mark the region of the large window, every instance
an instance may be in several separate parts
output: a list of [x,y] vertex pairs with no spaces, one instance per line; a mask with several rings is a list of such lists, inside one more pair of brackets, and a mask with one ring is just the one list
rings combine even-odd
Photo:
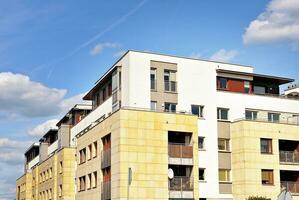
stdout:
[[230,151],[230,143],[229,139],[222,138],[218,138],[218,150],[223,151]]
[[80,157],[80,163],[79,161],[80,164],[86,162],[86,148],[83,149],[79,151]]
[[268,139],[262,138],[261,137],[260,142],[261,153],[270,154],[272,153],[272,139]]
[[271,122],[279,122],[280,118],[280,114],[278,113],[268,113],[268,121]]
[[199,150],[203,150],[204,148],[204,137],[198,137],[198,148]]
[[204,118],[204,106],[198,105],[191,105],[191,110],[192,114],[196,115],[202,118],[203,116]]
[[229,109],[223,108],[217,108],[217,119],[222,120],[228,120],[228,113]]
[[218,89],[228,89],[228,82],[227,78],[220,77],[219,79],[218,77]]
[[176,104],[172,103],[165,103],[165,108],[164,108],[166,112],[176,112]]
[[151,68],[150,75],[151,86],[151,90],[156,90],[156,69],[155,68]]
[[164,90],[168,92],[176,92],[176,72],[174,71],[168,70],[164,70]]
[[273,171],[274,170],[262,169],[261,172],[262,184],[265,185],[272,185],[274,184]]
[[205,169],[203,168],[199,168],[199,180],[201,181],[205,180]]
[[245,113],[246,120],[256,120],[257,118],[257,111],[254,111],[246,110]]
[[229,182],[231,181],[230,176],[230,170],[228,169],[219,169],[219,181],[222,182]]

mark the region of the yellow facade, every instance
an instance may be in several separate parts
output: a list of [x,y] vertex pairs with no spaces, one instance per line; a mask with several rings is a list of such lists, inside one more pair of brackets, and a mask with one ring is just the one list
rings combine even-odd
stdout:
[[[280,170],[299,170],[299,165],[286,165],[280,164],[279,155],[279,140],[283,139],[286,140],[299,140],[299,131],[298,126],[294,125],[274,123],[251,121],[240,121],[238,122],[232,123],[231,128],[232,152],[232,166],[233,188],[233,196],[236,200],[240,199],[244,200],[250,196],[265,196],[275,200],[280,192]],[[261,169],[269,169],[273,170],[274,180],[274,185],[263,185],[261,179]],[[260,145],[260,138],[268,138],[272,139],[272,154],[261,154]],[[294,196],[293,199],[299,199],[299,196]]]
[[[168,181],[168,131],[192,132],[193,158],[193,169],[192,176],[194,184],[194,189],[193,191],[194,199],[198,199],[198,159],[197,136],[197,117],[183,114],[165,113],[131,110],[121,109],[90,130],[86,133],[78,138],[77,143],[77,154],[84,148],[96,141],[99,145],[99,151],[101,152],[103,148],[101,142],[101,138],[107,134],[111,134],[111,199],[123,200],[127,198],[128,192],[128,168],[132,168],[132,182],[129,189],[129,193],[130,199],[157,199],[164,200],[169,198]],[[101,192],[100,184],[103,177],[100,168],[100,158],[97,157],[78,165],[77,170],[77,179],[94,171],[98,172],[98,187],[77,193],[77,199],[99,199]]]
[[[63,148],[55,153],[47,159],[37,165],[17,180],[17,188],[16,199],[24,200],[28,199],[32,200],[36,200],[38,199],[42,200],[75,199],[75,179],[74,181],[75,174],[75,148]],[[59,190],[60,185],[62,189],[60,195]],[[20,188],[20,194],[18,192]]]

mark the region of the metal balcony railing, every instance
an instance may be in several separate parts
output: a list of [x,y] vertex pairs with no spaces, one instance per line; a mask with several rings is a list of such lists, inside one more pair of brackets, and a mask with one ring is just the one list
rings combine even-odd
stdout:
[[174,177],[173,179],[169,180],[169,190],[172,191],[193,191],[194,188],[193,183],[193,178],[191,177]]
[[270,120],[266,117],[267,118],[260,117],[252,118],[248,117],[240,118],[233,121],[240,121],[244,120],[249,121],[264,122],[275,123],[286,124],[293,125],[297,125],[298,127],[299,123],[299,117],[295,116],[296,117],[282,118],[281,118],[277,120]]
[[107,182],[102,182],[101,185],[101,199],[104,200],[110,200],[111,198],[111,181],[105,181]]
[[169,157],[176,158],[193,158],[193,149],[192,145],[188,145],[177,143],[169,143],[168,146],[168,153]]
[[157,90],[156,81],[156,80],[151,79],[151,90]]
[[288,192],[295,194],[299,194],[299,183],[295,182],[290,182],[285,181],[281,182],[281,188],[285,188]]
[[111,166],[111,148],[108,149],[101,152],[101,167],[102,169],[107,167]]
[[280,151],[279,154],[280,162],[283,163],[290,163],[299,164],[299,154],[294,153],[293,151]]
[[164,90],[167,92],[176,92],[177,90],[177,83],[174,81],[165,81],[164,84]]

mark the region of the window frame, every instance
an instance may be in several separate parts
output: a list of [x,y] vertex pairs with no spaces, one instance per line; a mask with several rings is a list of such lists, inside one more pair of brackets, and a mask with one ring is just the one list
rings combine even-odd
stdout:
[[[262,169],[261,172],[261,184],[264,185],[274,185],[274,170],[272,169]],[[263,172],[265,173],[267,173],[265,172],[270,173],[270,175],[269,180],[266,180],[267,181],[269,182],[267,183],[264,182],[265,180],[264,178],[263,180]]]
[[[202,105],[191,104],[191,113],[194,115],[196,115],[200,118],[204,118],[204,106]],[[197,112],[193,112],[193,107],[196,111],[197,109]]]
[[[218,144],[217,142],[218,146],[218,151],[223,152],[230,152],[230,148],[231,144],[230,143],[230,139],[226,138],[218,138]],[[224,141],[224,149],[220,149],[219,147],[219,143],[220,141]]]
[[[157,101],[151,101],[150,104],[150,110],[152,111],[156,111],[157,109]],[[154,108],[152,108],[152,105],[154,105]]]
[[[164,104],[164,112],[167,112],[176,113],[176,108],[177,104],[176,103],[166,102]],[[169,104],[169,108],[171,109],[167,109],[167,106],[165,105]],[[175,109],[173,111],[172,107],[173,105]]]
[[[245,110],[245,119],[247,120],[256,121],[257,119],[257,117],[258,111],[250,110]],[[250,118],[247,117],[247,113],[250,113]]]
[[[269,112],[268,113],[268,122],[277,123],[281,122],[280,121],[280,117],[281,113]],[[278,120],[273,119],[276,118],[273,116],[278,116]]]
[[[231,177],[231,170],[229,169],[219,169],[218,172],[218,181],[221,183],[228,183],[232,182]],[[225,173],[225,179],[227,180],[220,180],[220,171],[226,172]]]
[[[229,109],[227,108],[218,107],[217,110],[217,120],[228,121],[229,121]],[[228,112],[226,114],[226,119],[224,118],[222,118],[222,112],[224,112],[224,111]]]
[[[201,136],[198,136],[198,150],[205,150],[205,137]],[[201,138],[202,140],[202,148],[200,148],[199,142]]]
[[[263,154],[273,154],[273,140],[270,138],[260,138],[260,153]],[[268,148],[268,146],[267,147],[268,150],[264,152],[262,146],[262,144],[263,146],[262,141],[267,141],[267,144],[268,145],[270,146]]]
[[198,172],[199,174],[199,178],[197,179],[201,182],[205,182],[206,180],[206,173],[205,175],[206,171],[205,172],[206,168],[199,168],[199,171],[204,171],[203,172],[202,176],[202,180],[200,177],[201,177],[199,172]]

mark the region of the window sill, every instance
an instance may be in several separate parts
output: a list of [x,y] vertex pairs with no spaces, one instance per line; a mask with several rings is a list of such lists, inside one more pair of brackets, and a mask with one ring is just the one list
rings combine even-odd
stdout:
[[167,91],[164,90],[164,93],[177,94],[179,94],[177,92]]
[[199,183],[207,183],[207,181],[205,180],[199,180]]
[[262,186],[276,186],[273,184],[263,184],[262,182]]
[[206,151],[206,149],[198,149],[198,151]]
[[269,153],[263,152],[261,152],[261,155],[273,155],[273,152]]
[[219,153],[231,153],[231,151],[223,150],[218,150]]
[[232,181],[219,181],[219,184],[232,184]]
[[230,120],[226,119],[217,119],[218,122],[230,122]]

